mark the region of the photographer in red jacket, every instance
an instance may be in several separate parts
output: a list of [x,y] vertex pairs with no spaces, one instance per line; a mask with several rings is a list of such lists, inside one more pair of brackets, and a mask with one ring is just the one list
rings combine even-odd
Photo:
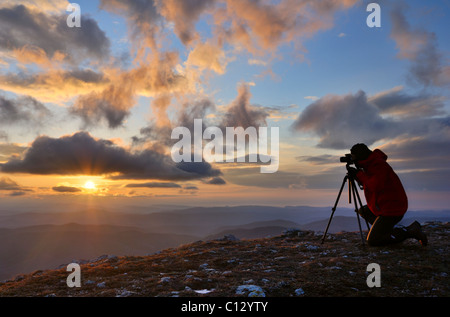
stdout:
[[351,150],[352,158],[357,168],[349,167],[349,173],[359,184],[363,185],[367,206],[363,206],[359,211],[360,215],[371,224],[371,228],[367,238],[368,244],[374,246],[386,245],[401,242],[409,238],[415,238],[423,245],[427,244],[427,236],[422,232],[420,224],[416,221],[407,227],[394,227],[402,219],[408,208],[408,199],[400,179],[387,162],[387,155],[378,149],[372,151],[364,144],[355,144]]

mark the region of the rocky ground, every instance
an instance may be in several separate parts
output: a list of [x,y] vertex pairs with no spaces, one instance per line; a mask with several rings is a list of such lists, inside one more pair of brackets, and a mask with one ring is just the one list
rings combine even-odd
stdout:
[[[17,296],[24,297],[176,297],[243,297],[254,296],[277,297],[361,297],[369,296],[392,297],[446,297],[450,296],[449,277],[449,223],[427,223],[423,227],[429,238],[429,245],[423,248],[416,240],[409,240],[399,245],[386,247],[362,247],[359,232],[331,234],[322,245],[321,234],[307,231],[288,231],[278,237],[250,240],[237,240],[231,237],[210,241],[201,241],[160,252],[149,256],[129,257],[103,256],[91,261],[80,261],[81,271],[81,287],[67,287],[67,264],[55,270],[40,271],[18,276],[12,280],[0,282],[0,296],[7,297]],[[367,283],[368,272],[367,268],[372,262],[380,266],[381,287],[370,288]]]

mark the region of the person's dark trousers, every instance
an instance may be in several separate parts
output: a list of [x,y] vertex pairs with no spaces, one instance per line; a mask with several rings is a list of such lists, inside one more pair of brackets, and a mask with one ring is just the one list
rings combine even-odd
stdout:
[[409,238],[409,234],[405,228],[395,227],[395,226],[404,216],[375,216],[367,206],[363,206],[359,211],[360,215],[371,224],[371,228],[367,237],[367,241],[369,245],[374,246],[381,246],[390,244],[399,243]]

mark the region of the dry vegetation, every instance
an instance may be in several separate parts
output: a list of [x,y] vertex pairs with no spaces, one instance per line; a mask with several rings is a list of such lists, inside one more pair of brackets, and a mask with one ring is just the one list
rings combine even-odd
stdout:
[[[110,297],[122,296],[151,297],[195,297],[199,296],[220,297],[249,296],[284,297],[298,296],[307,297],[340,296],[435,297],[448,297],[450,293],[448,280],[449,258],[448,234],[450,230],[450,223],[428,223],[423,228],[429,237],[429,245],[423,248],[417,241],[409,240],[399,245],[387,247],[362,247],[359,232],[333,234],[321,245],[321,235],[313,232],[291,232],[272,238],[249,240],[222,239],[195,243],[165,250],[154,255],[139,257],[126,257],[104,256],[94,260],[81,262],[81,288],[69,288],[65,282],[69,273],[64,265],[58,270],[40,271],[18,276],[12,280],[0,283],[0,296],[26,296],[89,297],[93,296]],[[381,266],[381,288],[369,288],[366,283],[367,267],[372,262]],[[254,292],[248,287],[238,287],[253,284]],[[236,292],[243,288],[244,292]]]

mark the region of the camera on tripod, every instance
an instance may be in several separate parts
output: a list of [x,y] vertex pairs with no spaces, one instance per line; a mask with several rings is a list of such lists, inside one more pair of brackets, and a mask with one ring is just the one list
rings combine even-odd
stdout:
[[[341,196],[344,186],[348,181],[348,194],[349,202],[351,205],[353,199],[354,206],[357,217],[362,243],[364,246],[364,240],[358,211],[363,206],[360,198],[356,184],[357,181],[350,171],[357,170],[349,165],[354,164],[358,169],[358,165],[354,158],[352,154],[345,154],[345,156],[340,158],[340,163],[347,163],[346,167],[348,172],[344,178],[336,200],[335,204],[332,209],[332,212],[325,231],[322,238],[322,244],[323,244],[334,214]],[[370,231],[369,225],[367,221],[366,222],[368,231]],[[362,187],[359,188],[363,189]]]
[[356,162],[353,159],[352,154],[345,154],[345,156],[344,157],[340,157],[340,162],[342,163],[346,163],[350,165],[350,164],[354,164]]

